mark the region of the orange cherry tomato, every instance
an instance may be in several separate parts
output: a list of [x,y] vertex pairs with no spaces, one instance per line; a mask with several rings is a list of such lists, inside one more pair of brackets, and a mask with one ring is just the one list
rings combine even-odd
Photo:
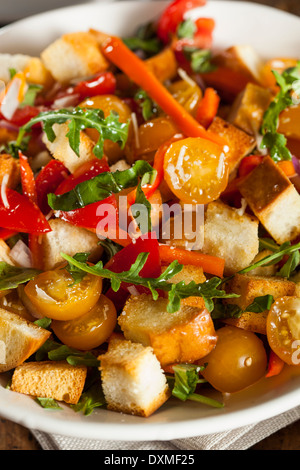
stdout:
[[87,274],[80,283],[74,284],[74,280],[70,274],[62,268],[58,268],[53,270],[44,272],[40,274],[26,285],[24,291],[31,303],[36,309],[38,314],[56,320],[70,320],[78,317],[84,314],[94,306],[100,297],[102,289],[102,278]]
[[202,92],[199,86],[195,82],[195,85],[190,84],[184,80],[180,80],[173,83],[169,86],[169,91],[178,102],[191,114],[195,117],[199,103],[202,97]]
[[208,355],[201,360],[201,365],[207,364],[201,375],[216,389],[224,393],[232,393],[240,391],[250,386],[258,381],[265,375],[267,366],[267,355],[262,341],[252,332],[231,326],[225,326],[216,331],[218,338],[215,349]]
[[[118,113],[120,122],[125,123],[131,118],[131,111],[129,107],[126,103],[116,96],[112,95],[99,95],[88,99],[84,101],[79,105],[80,107],[101,109],[103,112],[105,117],[109,116],[111,111],[114,111]],[[124,154],[125,150],[120,148],[119,144],[106,139],[104,142],[104,153],[108,158],[110,164],[120,159]],[[92,140],[96,142],[99,138],[98,131],[94,129],[86,129],[86,133]],[[129,145],[132,135],[132,125],[129,129],[129,134],[127,144]]]
[[117,322],[117,316],[116,309],[112,301],[102,294],[94,307],[86,313],[78,318],[67,321],[53,321],[51,327],[58,338],[67,346],[81,350],[88,350],[96,348],[106,341],[112,334]]
[[200,138],[187,138],[171,144],[164,157],[164,171],[165,179],[172,192],[183,202],[189,204],[193,203],[204,204],[216,200],[225,189],[227,185],[229,171],[225,156],[222,150],[219,146],[207,140]]
[[176,135],[179,131],[172,119],[167,116],[161,116],[148,121],[140,126],[138,132],[138,138],[139,142],[136,151],[136,155],[149,155],[150,153],[150,158],[154,157],[154,153],[159,147]]
[[271,348],[279,358],[289,365],[300,365],[300,298],[292,296],[286,296],[278,299],[274,302],[268,314],[267,321],[267,336],[269,344]]

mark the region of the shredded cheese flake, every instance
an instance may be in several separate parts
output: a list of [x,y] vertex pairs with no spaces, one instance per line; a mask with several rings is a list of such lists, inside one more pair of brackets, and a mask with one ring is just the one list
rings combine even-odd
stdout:
[[135,113],[132,113],[131,116],[131,118],[133,126],[135,138],[136,147],[139,148],[140,148],[140,143],[139,139],[138,126],[137,118]]
[[178,74],[181,78],[183,80],[191,86],[194,87],[197,85],[195,81],[191,79],[191,77],[181,68],[178,69]]
[[9,209],[9,203],[7,198],[7,194],[6,189],[7,191],[7,186],[9,178],[9,174],[5,174],[3,177],[1,185],[1,198],[3,203],[5,207],[5,208]]

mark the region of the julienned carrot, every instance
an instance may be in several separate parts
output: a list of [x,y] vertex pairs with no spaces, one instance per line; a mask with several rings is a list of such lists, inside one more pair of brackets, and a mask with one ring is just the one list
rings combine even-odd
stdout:
[[108,60],[114,64],[134,82],[147,92],[150,97],[156,102],[158,106],[162,108],[164,112],[172,118],[184,135],[188,137],[200,137],[211,141],[223,147],[228,145],[220,136],[208,131],[191,116],[175,99],[164,86],[153,74],[147,67],[147,65],[140,59],[124,44],[120,38],[116,37],[110,37],[102,46],[102,51]]
[[221,258],[216,257],[200,253],[166,245],[160,243],[159,248],[160,257],[162,262],[169,264],[175,260],[184,265],[192,265],[202,267],[205,273],[214,275],[219,277],[223,277],[224,271],[225,260]]
[[268,370],[266,376],[267,377],[272,377],[280,374],[283,369],[285,362],[280,358],[271,350],[269,359]]
[[203,127],[207,129],[213,121],[217,114],[220,102],[220,98],[217,93],[215,89],[208,87],[205,91],[202,99],[199,104],[196,115],[197,120]]
[[[155,154],[153,166],[153,169],[157,171],[157,174],[154,182],[150,185],[143,186],[143,191],[146,197],[148,198],[152,196],[163,180],[164,172],[163,168],[164,166],[164,156],[170,145],[175,142],[184,138],[184,135],[178,134],[172,138],[159,147]],[[136,199],[136,189],[132,190],[127,196],[128,205],[130,206],[134,204]]]

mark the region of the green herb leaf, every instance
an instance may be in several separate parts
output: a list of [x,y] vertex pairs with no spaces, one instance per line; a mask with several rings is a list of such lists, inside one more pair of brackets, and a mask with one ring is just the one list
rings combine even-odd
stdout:
[[238,305],[232,304],[225,304],[221,302],[216,302],[214,306],[214,308],[211,314],[212,319],[215,320],[231,318],[238,318],[242,315],[243,311]]
[[214,71],[217,67],[211,62],[212,54],[210,50],[205,50],[197,49],[193,47],[185,46],[184,49],[184,53],[188,60],[190,61],[192,70],[196,73],[208,73]]
[[144,52],[148,58],[157,54],[161,51],[163,47],[163,43],[159,39],[156,34],[156,28],[154,23],[150,22],[142,25],[137,29],[135,36],[124,38],[123,37],[123,41],[128,48],[134,51],[140,50]]
[[52,349],[48,352],[48,358],[53,361],[59,361],[66,360],[70,364],[75,366],[84,365],[91,367],[99,367],[100,363],[96,357],[90,352],[83,352],[73,348],[71,348],[65,345],[60,345],[56,348]]
[[178,38],[186,38],[193,39],[197,29],[196,25],[192,19],[188,19],[180,23],[177,29],[177,34]]
[[286,262],[277,274],[279,276],[289,279],[299,265],[300,263],[300,255],[299,251],[296,251],[291,254]]
[[134,99],[140,106],[142,110],[142,114],[145,121],[147,121],[154,117],[158,112],[158,110],[157,106],[144,90],[140,89],[135,95]]
[[48,194],[48,203],[52,209],[57,210],[69,211],[84,207],[89,204],[103,200],[114,194],[118,193],[125,189],[137,186],[139,182],[139,178],[143,176],[143,184],[150,184],[156,176],[156,172],[149,163],[143,160],[137,160],[131,168],[122,171],[108,172],[104,172],[89,180],[80,183],[72,190],[62,195]]
[[37,94],[43,89],[43,87],[39,85],[31,84],[29,84],[28,89],[24,97],[24,99],[22,103],[20,104],[20,108],[22,108],[25,106],[34,106]]
[[112,111],[110,115],[105,118],[102,110],[91,108],[86,109],[79,107],[72,109],[65,109],[42,112],[20,128],[17,141],[17,145],[21,144],[25,134],[38,122],[43,122],[44,130],[50,142],[54,141],[56,137],[55,133],[53,129],[54,124],[62,124],[68,122],[69,128],[67,135],[72,150],[79,156],[80,131],[89,128],[96,129],[99,133],[99,138],[94,147],[93,152],[97,158],[102,158],[103,154],[103,146],[104,140],[110,140],[119,144],[122,149],[125,146],[128,136],[129,123],[120,123],[118,114]]
[[[133,216],[136,220],[141,233],[148,233],[152,231],[151,212],[152,207],[150,201],[146,197],[141,187],[141,183],[139,183],[137,187],[135,203],[131,207],[131,211]],[[146,217],[144,216],[146,210]]]
[[34,321],[34,324],[44,329],[49,329],[51,325],[52,321],[50,318],[44,317],[46,318],[37,319],[39,320]]
[[48,398],[36,397],[35,400],[37,403],[45,409],[60,410],[64,409],[60,406],[58,404],[54,399],[50,398]]
[[17,141],[11,141],[4,144],[0,145],[0,153],[6,153],[12,155],[13,158],[18,159],[19,159],[19,151],[23,152],[21,153],[26,153],[30,139],[30,134],[29,136],[25,136],[20,144],[17,144]]
[[272,295],[263,295],[265,296],[260,296],[255,298],[253,302],[245,309],[245,312],[261,313],[265,311],[270,309],[274,301],[274,299]]
[[35,269],[29,268],[24,268],[13,266],[4,262],[0,262],[0,291],[10,289],[16,288],[20,284],[26,283],[38,275],[41,271]]
[[[81,282],[86,275],[83,271],[79,269],[75,266],[68,263],[68,265],[63,269],[65,269],[70,273],[74,280],[74,282],[71,286],[75,285]],[[78,253],[73,257],[77,260],[81,262],[85,262],[87,261],[90,254],[91,253]]]
[[198,296],[203,298],[207,309],[212,312],[214,305],[213,299],[220,298],[233,298],[239,296],[235,294],[228,294],[223,290],[218,289],[222,282],[222,279],[215,277],[202,283],[197,284],[193,281],[186,285],[184,281],[174,284],[170,283],[171,278],[177,274],[182,270],[183,266],[176,261],[170,264],[166,270],[157,278],[142,278],[139,274],[147,260],[149,253],[140,253],[129,270],[120,273],[116,273],[104,268],[101,260],[95,266],[90,266],[86,263],[83,263],[61,252],[61,256],[72,265],[74,265],[85,272],[111,280],[111,287],[116,293],[119,289],[122,282],[143,286],[149,288],[155,301],[158,296],[158,291],[161,290],[168,292],[168,301],[167,310],[170,314],[176,312],[180,307],[180,300],[184,299],[191,296]]
[[82,412],[84,416],[89,416],[93,411],[96,408],[102,407],[106,405],[106,402],[100,381],[99,381],[94,384],[86,391],[81,395],[79,402],[75,405],[70,405],[72,409],[76,412]]
[[263,122],[261,128],[261,133],[263,136],[261,147],[269,149],[270,156],[277,162],[283,160],[291,160],[292,156],[286,145],[287,141],[284,135],[277,132],[280,114],[287,108],[293,105],[293,99],[292,92],[299,94],[300,88],[300,61],[297,66],[286,70],[280,75],[279,73],[273,70],[276,81],[280,88],[280,90],[264,114]]
[[100,244],[103,248],[106,254],[106,262],[108,261],[116,255],[123,247],[115,242],[107,238],[108,239],[102,240],[99,242]]
[[14,68],[9,68],[10,79],[11,81],[16,74],[17,74],[17,70]]

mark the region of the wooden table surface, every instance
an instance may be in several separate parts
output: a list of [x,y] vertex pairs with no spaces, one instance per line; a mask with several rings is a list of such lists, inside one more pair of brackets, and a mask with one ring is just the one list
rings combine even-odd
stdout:
[[[43,450],[29,430],[13,422],[0,418],[0,450]],[[279,431],[255,445],[249,450],[300,450],[300,419],[299,421]],[[254,3],[259,3],[275,7],[282,10],[287,11],[300,16],[300,0],[250,0]]]

